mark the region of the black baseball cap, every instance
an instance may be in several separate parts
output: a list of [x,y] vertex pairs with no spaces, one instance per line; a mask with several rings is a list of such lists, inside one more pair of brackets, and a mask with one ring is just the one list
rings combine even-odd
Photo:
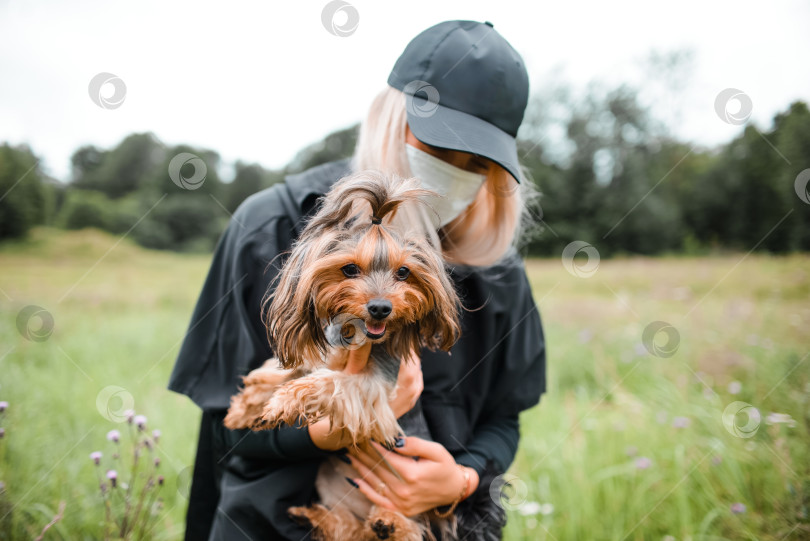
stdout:
[[418,35],[409,43],[397,61],[388,79],[388,85],[404,92],[406,96],[408,124],[415,137],[423,143],[437,147],[478,154],[502,165],[519,183],[520,171],[515,138],[524,115],[529,93],[528,75],[522,58],[489,22],[455,20],[443,22],[429,28]]

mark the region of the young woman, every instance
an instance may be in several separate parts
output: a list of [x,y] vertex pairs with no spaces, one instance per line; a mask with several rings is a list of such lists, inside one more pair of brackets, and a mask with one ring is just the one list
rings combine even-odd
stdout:
[[518,413],[536,404],[545,389],[545,349],[542,327],[521,261],[514,249],[524,205],[515,138],[528,98],[528,78],[520,55],[487,23],[448,20],[423,31],[407,46],[362,125],[354,158],[316,167],[249,198],[239,207],[219,244],[168,387],[189,397],[204,410],[187,517],[186,539],[308,539],[309,529],[292,521],[285,511],[291,506],[309,504],[315,496],[314,481],[321,460],[345,446],[345,434],[330,431],[324,420],[307,427],[286,426],[266,432],[230,431],[221,424],[231,396],[236,393],[242,376],[272,356],[261,317],[261,302],[280,266],[268,264],[289,248],[322,196],[336,180],[354,171],[370,169],[421,179],[425,186],[444,195],[433,204],[434,212],[413,212],[406,218],[440,246],[465,309],[461,313],[462,335],[450,353],[418,351],[421,363],[403,363],[392,408],[401,416],[419,402],[433,441],[410,436],[400,440],[392,451],[383,451],[402,479],[376,466],[377,460],[358,451],[349,458],[359,475],[348,481],[375,503],[412,515],[434,508],[444,511],[473,495],[488,497],[492,477],[505,471],[514,459],[519,439]]

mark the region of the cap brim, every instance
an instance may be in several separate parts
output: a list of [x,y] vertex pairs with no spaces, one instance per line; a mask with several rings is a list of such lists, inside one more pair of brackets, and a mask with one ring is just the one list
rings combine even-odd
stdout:
[[431,146],[476,154],[487,158],[497,163],[512,175],[519,184],[520,180],[520,169],[515,138],[497,127],[475,116],[446,107],[422,97],[406,96],[412,102],[407,105],[407,119],[411,131],[418,140]]

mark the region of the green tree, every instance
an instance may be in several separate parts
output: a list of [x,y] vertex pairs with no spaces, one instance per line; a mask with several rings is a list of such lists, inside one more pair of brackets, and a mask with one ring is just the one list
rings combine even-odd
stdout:
[[85,190],[73,189],[68,191],[65,202],[62,207],[58,220],[59,225],[67,229],[79,229],[91,227],[107,230],[109,226],[111,215],[109,198],[103,193],[95,190]]
[[804,170],[810,168],[810,113],[807,103],[799,101],[791,104],[787,111],[777,114],[774,120],[774,128],[771,141],[784,158],[780,164],[781,171],[778,175],[778,184],[789,196],[788,208],[792,208],[793,212],[785,222],[786,234],[791,240],[791,249],[800,250],[810,250],[810,205],[803,201],[796,192],[796,177]]
[[15,147],[4,143],[0,148],[0,240],[8,238],[23,238],[34,225],[43,223],[46,217],[46,194],[38,164],[38,160],[27,146],[23,145]]
[[110,151],[100,151],[92,147],[82,147],[72,157],[74,179],[73,184],[76,188],[98,190],[115,199],[136,191],[141,188],[145,180],[155,175],[158,167],[163,163],[166,151],[164,145],[150,133],[128,135],[120,144]]
[[320,164],[352,156],[356,145],[359,125],[356,124],[348,128],[330,133],[322,140],[312,144],[299,151],[290,163],[285,167],[285,172],[294,173],[302,171]]
[[190,192],[170,194],[156,206],[150,213],[133,231],[133,236],[141,245],[151,248],[185,251],[212,251],[228,220],[227,213],[207,194]]
[[233,213],[242,201],[263,188],[266,173],[262,167],[256,164],[248,165],[238,161],[235,166],[236,173],[234,179],[227,187],[227,196],[226,207],[229,212]]

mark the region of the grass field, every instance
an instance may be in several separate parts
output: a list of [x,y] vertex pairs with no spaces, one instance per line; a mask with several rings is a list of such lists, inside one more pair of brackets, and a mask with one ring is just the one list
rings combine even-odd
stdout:
[[[810,258],[731,255],[702,258],[621,259],[604,261],[588,279],[568,273],[559,259],[530,261],[527,265],[547,335],[549,390],[539,406],[522,415],[522,441],[504,503],[510,512],[506,540],[631,540],[810,539],[810,338]],[[33,539],[66,503],[63,516],[43,539],[100,539],[104,512],[90,452],[101,450],[109,461],[115,445],[104,438],[110,429],[125,429],[116,416],[129,404],[163,434],[156,448],[165,480],[157,524],[147,538],[180,539],[200,412],[186,399],[164,389],[208,265],[209,257],[146,251],[94,230],[72,233],[41,229],[25,244],[0,244],[0,400],[9,402],[0,422],[5,431],[0,443],[0,538]],[[16,321],[29,304],[42,307],[53,316],[53,333],[41,341],[24,339]],[[659,333],[645,337],[656,321],[668,323]],[[735,401],[745,410],[733,417]],[[36,324],[27,332],[36,339]]]

